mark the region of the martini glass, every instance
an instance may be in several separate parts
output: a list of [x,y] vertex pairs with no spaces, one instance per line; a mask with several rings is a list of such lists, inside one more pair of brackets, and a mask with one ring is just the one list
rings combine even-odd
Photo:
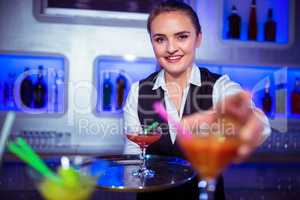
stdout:
[[201,180],[198,185],[200,189],[200,195],[199,199],[202,200],[213,199],[214,192],[215,190],[216,178],[235,157],[236,157],[238,148],[241,143],[239,139],[234,137],[223,137],[208,135],[210,136],[193,136],[190,138],[186,138],[186,136],[180,136],[179,143],[187,159],[189,160],[193,167],[198,173],[199,177]]
[[161,128],[158,127],[149,129],[147,126],[127,126],[124,131],[128,139],[133,142],[139,145],[141,152],[140,157],[142,161],[142,163],[139,169],[134,171],[133,171],[132,175],[136,177],[145,178],[150,178],[154,177],[155,173],[154,171],[147,168],[146,165],[146,149],[152,144],[157,141],[161,138],[162,132]]
[[195,128],[193,124],[189,126],[194,128],[184,127],[170,116],[169,116],[164,107],[161,103],[154,103],[154,109],[165,121],[169,121],[173,124],[177,131],[177,136],[178,142],[185,156],[192,166],[197,172],[200,179],[201,180],[198,185],[200,189],[200,193],[199,200],[207,200],[214,199],[214,193],[216,186],[216,182],[215,180],[221,173],[237,156],[239,147],[243,144],[238,133],[241,129],[241,125],[237,121],[232,119],[228,116],[220,116],[210,123]]
[[199,177],[201,181],[199,182],[200,194],[199,199],[202,200],[214,199],[213,197],[216,186],[216,182],[215,180],[228,165],[235,159],[238,154],[238,150],[242,142],[237,133],[240,128],[234,121],[228,118],[222,117],[216,121],[208,126],[210,127],[193,129],[184,134],[180,133],[178,134],[178,138],[179,144],[185,156],[189,160],[193,167],[198,173]]

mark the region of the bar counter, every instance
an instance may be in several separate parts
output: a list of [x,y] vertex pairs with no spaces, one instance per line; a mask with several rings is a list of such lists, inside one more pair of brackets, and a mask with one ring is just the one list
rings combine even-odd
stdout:
[[[228,200],[234,200],[238,199],[249,200],[257,199],[272,200],[283,200],[281,199],[297,200],[300,194],[300,160],[298,155],[275,155],[262,154],[258,155],[254,155],[245,163],[232,165],[223,173],[224,177],[226,198]],[[27,199],[34,200],[40,200],[42,199],[27,172],[27,166],[11,155],[6,155],[2,163],[0,174],[0,195],[1,199],[16,200],[23,200]],[[120,199],[125,200],[132,200],[136,198],[136,192],[120,191],[111,191],[97,188],[93,194],[91,200],[99,199],[110,200],[116,200]],[[50,166],[58,163],[61,155],[56,155],[46,154],[42,156]],[[89,158],[93,158],[97,155],[80,155]],[[67,155],[71,157],[75,155]]]

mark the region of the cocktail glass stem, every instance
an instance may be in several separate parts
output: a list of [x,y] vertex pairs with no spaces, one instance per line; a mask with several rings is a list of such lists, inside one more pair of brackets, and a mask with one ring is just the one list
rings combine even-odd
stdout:
[[143,179],[147,178],[151,178],[154,177],[155,173],[153,170],[147,169],[146,164],[146,148],[142,148],[142,153],[140,155],[142,162],[142,164],[141,164],[139,169],[138,170],[133,172],[133,176],[135,176],[139,177]]
[[199,196],[199,200],[212,200],[214,199],[214,195],[216,187],[216,181],[213,179],[209,179],[211,180],[201,180],[198,184],[198,186],[200,191]]
[[142,148],[142,154],[141,154],[143,162],[142,161],[141,171],[143,172],[147,170],[146,165],[146,148]]

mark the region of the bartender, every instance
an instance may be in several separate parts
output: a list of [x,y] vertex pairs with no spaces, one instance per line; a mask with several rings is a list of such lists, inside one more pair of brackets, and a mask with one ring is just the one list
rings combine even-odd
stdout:
[[[226,75],[221,75],[213,73],[206,69],[196,65],[195,58],[196,49],[201,46],[202,38],[202,31],[196,12],[188,5],[182,2],[176,1],[167,1],[162,3],[152,10],[147,21],[147,28],[156,59],[161,69],[142,80],[133,84],[129,93],[124,110],[124,126],[133,126],[150,125],[154,120],[163,123],[157,114],[153,112],[153,103],[157,101],[162,101],[168,113],[179,122],[186,126],[199,125],[204,122],[208,122],[210,118],[211,112],[204,112],[208,110],[233,116],[242,126],[239,133],[246,142],[246,144],[241,146],[238,152],[237,162],[245,159],[255,148],[261,144],[270,133],[270,127],[267,119],[258,108],[254,107],[250,97],[243,90],[239,84],[234,82]],[[176,156],[183,157],[182,153],[177,144],[176,139],[176,130],[170,123],[166,123],[163,130],[164,133],[160,139],[148,147],[147,153],[166,156]],[[138,199],[158,199],[163,195],[168,197],[168,199],[199,199],[199,194],[197,185],[198,181],[196,178],[188,183],[179,187],[158,192],[138,194]],[[126,139],[124,153],[129,154],[139,154],[141,150],[138,145]],[[218,179],[215,195],[215,199],[221,200],[225,199],[223,181],[222,175]]]

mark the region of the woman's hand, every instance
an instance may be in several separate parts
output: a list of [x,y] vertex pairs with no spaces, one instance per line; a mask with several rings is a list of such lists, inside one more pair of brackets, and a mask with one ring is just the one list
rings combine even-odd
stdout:
[[[214,123],[218,123],[221,128],[220,132],[232,131],[232,126],[228,126],[220,123],[226,123],[221,119],[227,118],[231,119],[234,129],[233,134],[237,134],[238,137],[242,140],[242,144],[238,150],[238,156],[235,161],[240,162],[244,160],[262,143],[264,139],[263,135],[264,125],[262,120],[264,115],[256,108],[251,108],[251,98],[249,94],[245,92],[239,92],[239,93],[226,97],[220,102],[215,106],[215,109],[207,111],[197,113],[184,117],[181,122],[184,127],[190,130],[201,127],[205,125],[209,127],[216,127]],[[226,128],[231,127],[231,130],[226,130]]]

